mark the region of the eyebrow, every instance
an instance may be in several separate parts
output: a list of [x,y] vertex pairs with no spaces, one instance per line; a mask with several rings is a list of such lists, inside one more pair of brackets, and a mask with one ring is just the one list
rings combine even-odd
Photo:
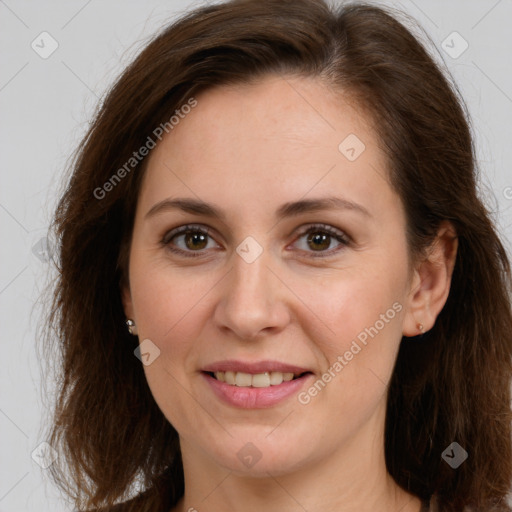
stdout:
[[[297,216],[302,214],[332,209],[343,210],[350,210],[368,217],[373,217],[370,213],[364,206],[346,199],[334,196],[321,198],[302,200],[285,203],[278,208],[275,214],[276,219],[281,220],[285,218]],[[212,204],[199,200],[191,198],[168,198],[159,202],[152,206],[145,216],[146,219],[160,213],[166,212],[178,209],[191,214],[204,216],[219,219],[225,223],[227,216],[220,208]]]

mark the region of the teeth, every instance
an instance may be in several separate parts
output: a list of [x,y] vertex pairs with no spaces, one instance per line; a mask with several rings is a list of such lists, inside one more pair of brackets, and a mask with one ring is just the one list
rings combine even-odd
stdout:
[[256,387],[261,388],[268,387],[271,385],[270,382],[270,375],[267,371],[266,373],[253,375],[249,380],[252,387]]
[[294,377],[294,373],[270,372],[266,372],[258,374],[251,374],[243,372],[237,372],[229,371],[223,372],[219,371],[214,373],[215,378],[220,381],[232,385],[240,387],[252,387],[263,388],[278,385],[284,382],[291,381]]
[[284,375],[282,373],[278,372],[272,372],[269,377],[270,385],[278,385],[282,383],[284,379]]
[[252,376],[249,374],[241,372],[237,372],[235,376],[235,382],[236,386],[242,387],[246,387],[251,386],[252,382]]

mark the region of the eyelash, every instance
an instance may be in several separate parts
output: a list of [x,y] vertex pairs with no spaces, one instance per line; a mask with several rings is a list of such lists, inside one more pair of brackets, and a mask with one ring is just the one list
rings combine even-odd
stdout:
[[[331,256],[350,244],[350,238],[342,232],[326,224],[313,224],[306,229],[301,231],[298,236],[297,240],[310,233],[321,233],[328,234],[341,244],[339,247],[325,251],[319,251],[316,255],[313,251],[309,257],[316,258],[325,258]],[[199,233],[208,236],[211,228],[198,225],[186,225],[172,230],[164,235],[161,241],[162,246],[174,253],[187,257],[203,257],[205,249],[197,251],[186,251],[177,248],[170,245],[171,240],[177,236],[189,233]]]

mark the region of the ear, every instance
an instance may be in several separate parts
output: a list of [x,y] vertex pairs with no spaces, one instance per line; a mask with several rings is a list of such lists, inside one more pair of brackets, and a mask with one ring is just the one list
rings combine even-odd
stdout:
[[440,226],[436,238],[427,251],[427,256],[419,262],[414,269],[408,301],[406,314],[404,318],[403,331],[403,336],[416,336],[431,329],[445,304],[449,294],[452,274],[454,268],[458,245],[457,234],[452,224],[447,221],[443,221]]

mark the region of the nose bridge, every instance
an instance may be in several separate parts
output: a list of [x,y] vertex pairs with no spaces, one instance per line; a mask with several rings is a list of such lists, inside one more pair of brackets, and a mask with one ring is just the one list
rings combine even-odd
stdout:
[[231,305],[247,311],[247,314],[252,314],[255,318],[258,313],[262,313],[268,306],[272,299],[273,293],[271,289],[270,276],[270,272],[267,266],[270,262],[268,260],[269,252],[256,246],[251,240],[242,242],[237,248],[236,253],[233,258],[233,269],[228,291],[229,297],[235,303]]
[[231,286],[233,287],[233,291],[242,298],[249,297],[264,299],[269,294],[268,263],[268,251],[262,251],[258,255],[258,250],[250,245],[250,243],[244,242],[238,247],[236,256],[234,256],[233,261],[234,266]]
[[233,254],[233,266],[224,284],[222,295],[217,305],[215,317],[220,328],[233,330],[239,338],[252,338],[264,329],[273,328],[282,328],[287,320],[288,316],[280,294],[279,280],[273,274],[269,268],[271,264],[269,251],[264,250],[262,246],[249,236],[236,249],[236,253]]

